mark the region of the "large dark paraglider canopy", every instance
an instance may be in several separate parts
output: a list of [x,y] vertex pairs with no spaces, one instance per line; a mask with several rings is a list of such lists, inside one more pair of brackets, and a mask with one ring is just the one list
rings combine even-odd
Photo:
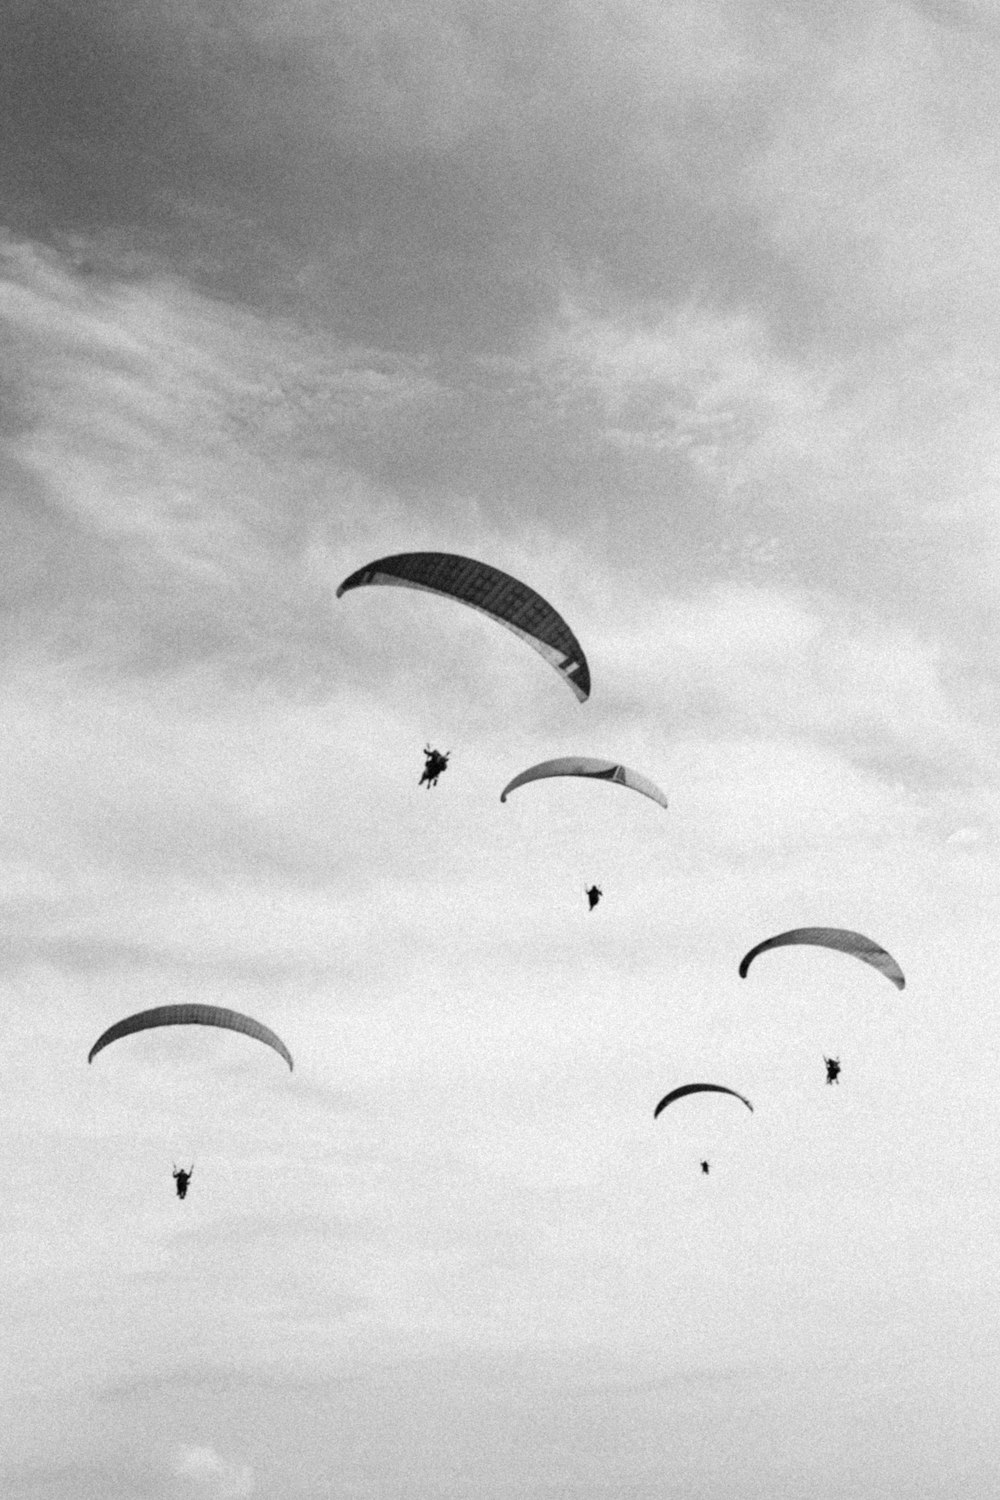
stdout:
[[555,667],[581,702],[588,698],[591,686],[589,668],[579,642],[560,615],[534,590],[500,570],[482,562],[450,553],[418,552],[390,556],[372,562],[346,578],[337,589],[338,598],[348,590],[367,585],[393,585],[421,589],[455,599],[485,613],[521,637]]
[[905,985],[905,978],[898,964],[887,951],[868,937],[850,930],[831,928],[804,928],[787,931],[769,938],[752,948],[743,958],[739,967],[739,975],[745,979],[750,965],[758,954],[776,947],[797,944],[816,945],[844,952],[878,969],[901,991]]
[[133,1033],[156,1027],[191,1024],[214,1026],[243,1033],[274,1049],[293,1070],[293,1061],[290,1053],[278,1036],[268,1028],[251,1018],[229,1009],[200,1004],[180,1004],[155,1008],[132,1015],[116,1023],[101,1035],[88,1053],[88,1063],[92,1062],[95,1055],[111,1043]]

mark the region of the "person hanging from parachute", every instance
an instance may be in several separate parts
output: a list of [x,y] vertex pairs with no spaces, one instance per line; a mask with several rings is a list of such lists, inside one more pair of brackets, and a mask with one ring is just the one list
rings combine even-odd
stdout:
[[838,1077],[841,1070],[841,1065],[839,1059],[835,1058],[829,1058],[824,1055],[824,1061],[826,1068],[826,1083],[829,1085],[838,1082]]
[[589,904],[589,910],[593,910],[601,899],[602,893],[601,889],[594,884],[585,891]]
[[[706,1083],[690,1083],[674,1089],[659,1101],[654,1111],[654,1120],[676,1101],[689,1095],[707,1093],[729,1095],[743,1103],[749,1111],[753,1113],[753,1106],[750,1100],[736,1091],[724,1086]],[[710,1165],[708,1159],[700,1159],[700,1170],[703,1175],[709,1175]]]
[[188,1187],[193,1171],[193,1163],[191,1169],[177,1169],[175,1164],[173,1170],[173,1177],[176,1183],[176,1190],[178,1198],[182,1200],[185,1198]]
[[[88,1065],[107,1047],[127,1037],[162,1027],[185,1026],[211,1027],[242,1034],[267,1046],[283,1058],[291,1072],[294,1067],[293,1058],[282,1040],[271,1030],[253,1018],[230,1009],[197,1003],[183,1003],[156,1007],[127,1016],[112,1025],[101,1034],[88,1053]],[[188,1169],[172,1167],[178,1199],[185,1199],[193,1173],[193,1164]]]
[[425,762],[425,767],[418,786],[426,783],[428,789],[436,785],[439,776],[447,767],[451,751],[443,753],[436,750],[427,745],[424,750]]

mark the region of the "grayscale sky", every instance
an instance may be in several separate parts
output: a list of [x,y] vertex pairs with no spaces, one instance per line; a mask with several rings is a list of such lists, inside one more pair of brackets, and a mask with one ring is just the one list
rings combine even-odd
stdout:
[[[4,0],[0,38],[0,586],[2,943],[0,1491],[11,1500],[984,1500],[997,1495],[1000,887],[1000,280],[1000,9],[995,0],[508,0]],[[335,590],[362,563],[408,549],[462,552],[525,579],[564,615],[588,654],[594,690],[584,705],[520,639],[456,603],[402,589]],[[128,1013],[181,1000],[231,1006],[273,1027],[295,1055],[295,1073],[247,1038],[189,1026],[123,1040],[86,1065],[96,1036]],[[904,992],[842,953],[783,948],[737,977],[742,953],[766,935],[805,924],[856,928],[886,945],[907,972]],[[660,783],[671,806],[579,779],[499,791],[531,762],[569,753],[617,758]],[[652,1121],[660,1096],[692,1080],[721,1082],[754,1100],[690,1097]],[[417,787],[427,741],[453,756],[436,790]],[[169,1173],[194,1159],[193,1187],[179,1203]],[[824,1086],[823,1053],[841,1056],[840,1086]]]

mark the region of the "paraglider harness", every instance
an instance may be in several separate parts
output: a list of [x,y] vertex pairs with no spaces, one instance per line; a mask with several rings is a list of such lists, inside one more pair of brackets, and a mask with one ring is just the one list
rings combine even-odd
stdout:
[[425,762],[425,768],[418,784],[427,784],[428,789],[436,784],[439,776],[447,767],[450,751],[443,753],[433,749],[429,745],[424,748]]

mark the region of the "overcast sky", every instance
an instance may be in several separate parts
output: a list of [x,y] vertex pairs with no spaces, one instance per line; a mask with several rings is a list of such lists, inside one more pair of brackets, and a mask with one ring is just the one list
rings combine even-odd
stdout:
[[[995,0],[507,0],[4,0],[0,8],[0,484],[2,985],[0,1489],[12,1500],[872,1500],[990,1500],[1000,1489],[998,1267],[1000,419],[1000,11]],[[562,613],[588,654],[593,695],[581,706],[543,659],[485,617],[425,593],[335,588],[371,558],[413,549],[465,553],[522,578]],[[97,1035],[128,1013],[181,1000],[231,1006],[275,1029],[296,1067],[243,1037],[190,1026],[126,1039],[86,1064]],[[806,925],[855,927],[889,948],[908,976],[903,993],[843,953],[781,948],[738,977],[742,953],[769,933]],[[668,811],[623,788],[565,779],[498,794],[529,763],[572,753],[625,761],[667,791]],[[662,1094],[695,1079],[722,1083],[752,1098],[690,1097],[652,1121]],[[417,787],[426,742],[452,752],[434,791]],[[174,1197],[171,1167],[195,1160],[188,1199]],[[824,1086],[823,1053],[842,1058],[840,1085]]]

